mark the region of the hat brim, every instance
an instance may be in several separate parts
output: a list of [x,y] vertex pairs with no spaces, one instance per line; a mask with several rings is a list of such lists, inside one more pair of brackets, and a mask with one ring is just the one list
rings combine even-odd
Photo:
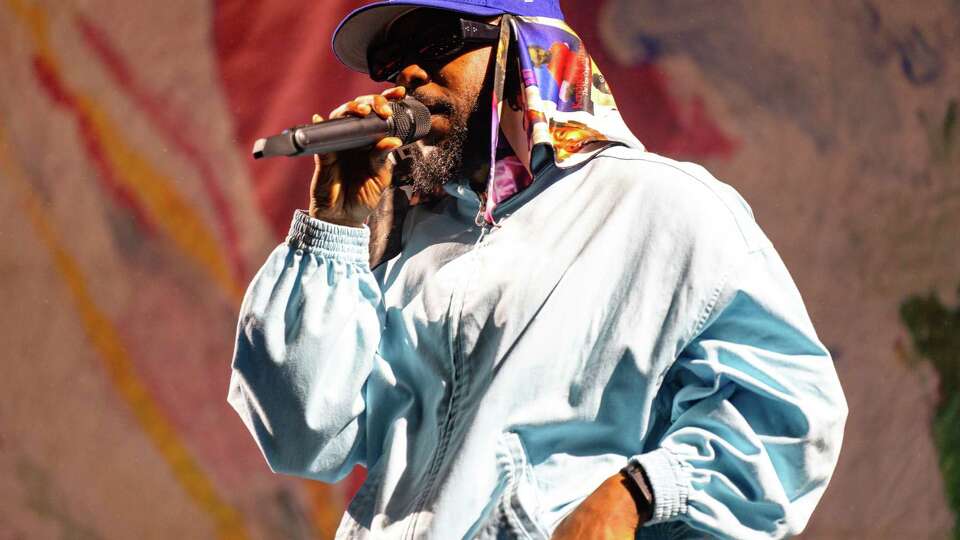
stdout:
[[491,16],[503,14],[501,9],[465,4],[461,1],[435,0],[407,0],[379,2],[361,7],[348,14],[337,27],[332,38],[332,47],[337,58],[346,66],[356,71],[368,73],[367,50],[372,41],[378,36],[385,27],[397,18],[408,12],[418,8],[428,8],[480,16]]

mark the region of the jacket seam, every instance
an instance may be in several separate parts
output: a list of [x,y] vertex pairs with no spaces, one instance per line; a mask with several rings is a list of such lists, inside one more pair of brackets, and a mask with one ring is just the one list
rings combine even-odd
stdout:
[[522,442],[516,433],[511,433],[512,443],[507,445],[511,458],[511,484],[508,488],[508,500],[511,513],[515,517],[521,533],[530,538],[535,538],[545,537],[545,532],[539,524],[535,515],[531,515],[530,511],[522,505],[519,494],[519,486],[525,475],[531,476],[529,480],[534,480],[527,459],[527,454]]

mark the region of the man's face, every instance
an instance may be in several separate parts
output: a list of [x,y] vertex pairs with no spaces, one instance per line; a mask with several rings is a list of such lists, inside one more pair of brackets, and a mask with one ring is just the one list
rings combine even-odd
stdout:
[[[394,83],[406,87],[408,93],[426,105],[431,113],[431,131],[423,143],[435,147],[431,154],[414,162],[412,174],[415,188],[425,192],[433,191],[447,181],[473,167],[474,155],[484,156],[489,144],[489,129],[481,129],[484,119],[489,126],[489,114],[485,107],[479,107],[480,97],[484,90],[492,46],[469,47],[454,56],[435,61],[422,60],[413,55],[397,76]],[[395,22],[383,42],[388,44],[407,43],[422,29],[451,24],[451,20],[458,22],[460,17],[455,13],[419,8]]]

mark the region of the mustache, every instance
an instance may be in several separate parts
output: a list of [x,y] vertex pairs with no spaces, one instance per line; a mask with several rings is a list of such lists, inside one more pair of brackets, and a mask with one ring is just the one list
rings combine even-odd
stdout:
[[432,114],[439,114],[452,115],[458,110],[452,102],[441,97],[434,96],[430,96],[414,91],[410,95],[425,105]]

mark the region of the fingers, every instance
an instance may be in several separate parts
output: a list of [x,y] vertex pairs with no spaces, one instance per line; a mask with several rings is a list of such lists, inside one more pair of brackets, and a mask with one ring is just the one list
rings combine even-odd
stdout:
[[[328,154],[313,154],[317,174],[320,171],[322,166],[329,166],[336,162],[336,153],[330,153]],[[315,124],[323,122],[324,120],[323,116],[316,113],[312,115],[311,122]]]
[[404,145],[401,139],[397,137],[387,137],[382,139],[375,144],[374,149],[378,152],[384,152],[388,153]]
[[406,89],[401,86],[388,89],[383,92],[379,95],[368,95],[358,96],[354,99],[348,102],[343,104],[332,111],[329,116],[332,119],[347,116],[365,117],[373,112],[385,120],[392,115],[392,110],[389,106],[389,102],[403,99],[406,95]]
[[[322,168],[325,163],[324,156],[318,154],[314,154],[315,171],[315,175],[319,175]],[[323,118],[321,114],[314,113],[310,121],[315,124],[323,122]]]
[[348,116],[365,117],[372,111],[371,105],[352,100],[334,109],[329,115],[330,119],[340,118]]
[[393,113],[393,112],[389,105],[387,99],[383,96],[377,95],[373,97],[373,109],[381,118],[386,119],[390,117]]
[[389,174],[392,169],[392,162],[388,159],[391,152],[403,145],[402,139],[395,137],[387,137],[382,139],[375,144],[374,149],[370,154],[370,165],[371,169],[377,176],[382,177]]
[[374,111],[374,96],[367,95],[365,96],[358,96],[354,99],[345,103],[333,110],[330,114],[330,119],[348,116],[365,117]]
[[359,96],[353,100],[353,102],[369,106],[372,111],[385,120],[393,114],[393,112],[389,105],[387,98],[381,95],[367,95],[363,96]]
[[[390,106],[390,102],[403,99],[406,95],[406,90],[402,85],[384,90],[380,95],[370,95],[358,96],[354,99],[339,106],[330,113],[329,119],[334,119],[352,116],[362,118],[374,113],[385,120],[394,114]],[[388,158],[391,152],[404,144],[399,138],[393,137],[381,139],[369,154],[370,168],[378,177],[388,177],[393,165]],[[315,156],[315,163],[317,171],[324,167],[328,167],[337,161],[336,153]],[[322,122],[323,118],[319,115],[313,115],[313,123]]]
[[406,95],[406,88],[402,86],[395,86],[397,87],[390,88],[382,92],[381,95],[386,98],[390,100],[399,100],[403,99]]

